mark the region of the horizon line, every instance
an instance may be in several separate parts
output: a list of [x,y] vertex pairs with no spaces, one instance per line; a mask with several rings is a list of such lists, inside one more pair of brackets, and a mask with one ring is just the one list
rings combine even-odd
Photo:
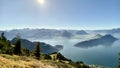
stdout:
[[32,30],[39,29],[43,29],[56,30],[110,30],[115,29],[119,29],[120,27],[116,28],[109,28],[97,29],[71,29],[59,28],[17,28],[9,29],[5,29],[1,30],[0,28],[0,31],[5,31],[16,30],[20,30],[27,29]]

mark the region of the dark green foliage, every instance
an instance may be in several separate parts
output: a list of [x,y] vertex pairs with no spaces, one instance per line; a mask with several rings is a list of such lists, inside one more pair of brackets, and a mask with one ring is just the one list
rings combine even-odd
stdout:
[[34,55],[35,59],[40,59],[40,43],[38,42],[37,41],[36,46],[34,51]]
[[77,61],[76,64],[84,64],[84,62],[82,61]]
[[85,62],[80,61],[76,62],[76,64],[77,68],[91,68],[87,65],[83,63]]
[[49,60],[51,60],[52,59],[50,55],[45,54],[44,57],[44,59]]
[[7,39],[4,35],[4,33],[2,33],[0,37],[0,53],[5,54],[13,54],[13,47],[11,45],[10,41],[8,40]]
[[23,55],[28,56],[30,56],[30,50],[28,49],[23,49]]
[[15,39],[15,41],[12,45],[11,42],[8,40],[7,39],[4,35],[4,33],[2,33],[0,37],[0,54],[7,54],[14,55],[12,54],[19,55],[23,55],[30,56],[30,51],[27,49],[22,49],[21,46],[21,42],[20,35],[18,34]]
[[57,59],[67,61],[69,61],[69,59],[68,59],[61,54],[62,53],[57,53]]
[[0,52],[6,54],[8,54],[12,52],[12,48],[10,42],[8,41],[0,41]]
[[81,61],[75,62],[70,61],[72,62],[69,63],[77,68],[90,68],[88,65],[84,64],[85,63]]
[[4,33],[5,32],[1,33],[1,35],[0,39],[4,41],[7,41],[6,36],[5,38]]
[[12,48],[11,44],[9,40],[7,41],[6,50],[6,54],[11,54],[12,56],[13,52],[13,46]]
[[14,54],[17,55],[22,55],[21,44],[20,36],[17,36],[16,39],[14,50]]

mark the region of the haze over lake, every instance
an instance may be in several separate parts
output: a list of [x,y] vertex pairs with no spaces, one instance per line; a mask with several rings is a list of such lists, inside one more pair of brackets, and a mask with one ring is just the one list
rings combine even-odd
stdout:
[[49,44],[55,45],[59,44],[64,46],[64,49],[60,51],[62,54],[68,58],[72,59],[74,61],[83,61],[88,64],[95,64],[100,65],[113,67],[116,66],[116,65],[118,61],[118,55],[120,48],[119,44],[120,45],[119,41],[120,43],[120,40],[115,41],[112,46],[105,46],[101,45],[88,48],[79,48],[74,46],[75,44],[81,41],[84,41],[81,39],[53,39],[43,40],[37,39],[40,41],[45,42]]

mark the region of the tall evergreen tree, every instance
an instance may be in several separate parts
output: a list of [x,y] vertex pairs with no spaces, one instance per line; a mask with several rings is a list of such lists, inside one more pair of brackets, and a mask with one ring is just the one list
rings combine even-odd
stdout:
[[0,53],[7,54],[12,54],[13,53],[13,49],[9,40],[7,40],[7,39],[4,35],[4,31],[2,34],[1,32],[0,41]]
[[19,55],[23,54],[22,53],[21,46],[21,42],[20,35],[17,35],[15,45],[14,50],[14,54]]
[[36,46],[34,52],[34,56],[36,59],[40,59],[40,43],[38,42],[37,41]]
[[4,47],[5,49],[5,53],[8,54],[13,54],[13,47],[11,45],[10,41],[8,40],[7,39],[6,44]]
[[10,41],[8,39],[8,52],[7,53],[11,55],[13,54],[13,47],[11,45]]
[[5,36],[4,37],[4,32],[2,32],[1,35],[1,40],[6,41],[7,40]]

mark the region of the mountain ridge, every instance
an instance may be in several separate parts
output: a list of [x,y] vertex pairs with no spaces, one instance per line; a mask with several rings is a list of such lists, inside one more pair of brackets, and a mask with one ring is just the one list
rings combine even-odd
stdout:
[[87,41],[80,42],[74,45],[74,46],[78,47],[87,48],[97,46],[99,45],[110,46],[117,40],[118,40],[118,39],[109,34],[107,35],[106,35],[96,39],[87,40]]
[[4,31],[0,31],[0,33],[4,32],[6,37],[10,39],[14,38],[19,32],[21,35],[21,37],[26,38],[24,39],[33,38],[46,39],[50,39],[56,37],[70,38],[73,37],[77,32],[77,35],[81,35],[86,34],[88,33],[82,30],[63,30],[49,29],[13,29],[15,30]]
[[[63,46],[61,45],[52,46],[52,45],[44,43],[45,42],[40,42],[40,46],[42,50],[43,53],[46,54],[50,54],[56,52],[57,52],[63,49]],[[35,42],[32,42],[26,39],[21,39],[21,43],[23,48],[26,48],[32,51],[33,51],[33,50],[35,47]],[[11,40],[11,43],[14,44],[16,39],[15,38]]]
[[62,38],[69,38],[67,39],[73,38],[77,36],[85,35],[90,34],[99,34],[103,35],[110,34],[117,38],[120,38],[120,28],[112,29],[98,30],[69,30],[65,29],[67,30],[63,29],[65,30],[61,29],[62,30],[54,29],[32,29],[27,28],[23,29],[19,29],[7,30],[3,30],[5,31],[1,30],[0,33],[1,34],[3,32],[4,32],[6,37],[9,39],[14,39],[12,38],[16,37],[17,34],[20,33],[22,38],[29,39],[29,40],[32,39],[37,39],[35,38],[40,39],[51,39],[59,37]]

